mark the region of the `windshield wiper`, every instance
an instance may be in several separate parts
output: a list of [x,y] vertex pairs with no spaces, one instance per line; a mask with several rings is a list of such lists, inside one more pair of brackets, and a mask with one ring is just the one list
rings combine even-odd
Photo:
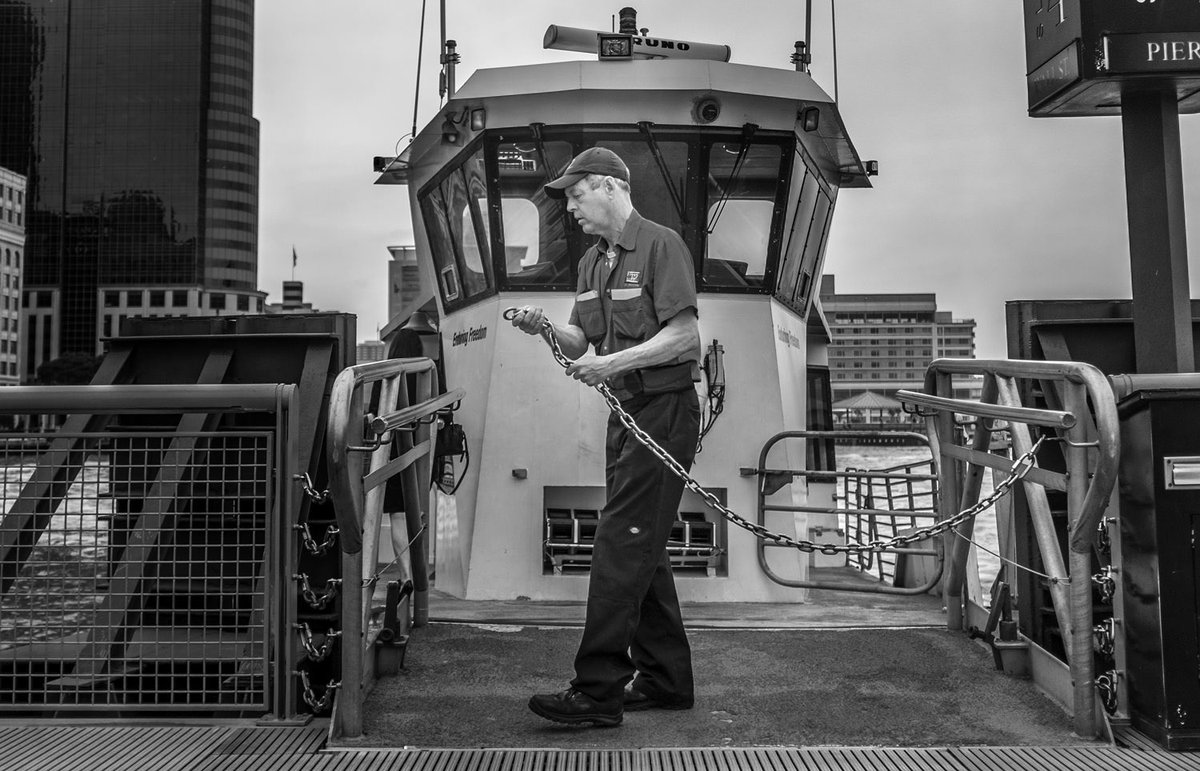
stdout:
[[685,211],[679,191],[675,187],[670,177],[670,173],[657,142],[651,130],[652,122],[648,121],[640,121],[637,125],[644,134],[649,148],[656,162],[663,180],[677,211],[681,224],[686,225],[690,222]]
[[740,172],[750,146],[751,140],[758,128],[757,124],[745,123],[742,128],[741,143],[730,174],[721,196],[713,210],[713,214],[706,233],[710,235],[715,231],[717,223],[727,203],[731,196],[734,185]]
[[[542,132],[544,124],[539,122],[531,123],[529,127],[533,134],[536,154],[547,183],[553,181],[558,175],[552,174],[545,148]],[[575,226],[573,218],[569,216],[566,207],[558,207],[563,221],[564,230],[565,234],[571,234]]]

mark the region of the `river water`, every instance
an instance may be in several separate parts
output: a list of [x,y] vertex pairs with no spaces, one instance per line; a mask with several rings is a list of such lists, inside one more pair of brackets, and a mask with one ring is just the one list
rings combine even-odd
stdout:
[[[922,445],[913,446],[897,445],[837,445],[836,450],[836,466],[839,471],[849,468],[876,470],[930,459],[929,449]],[[976,515],[973,540],[981,547],[976,549],[981,584],[986,591],[990,588],[1000,567],[1000,560],[992,552],[998,552],[997,526],[994,508],[990,508]],[[990,472],[984,474],[981,492],[981,498],[990,494],[993,490]]]

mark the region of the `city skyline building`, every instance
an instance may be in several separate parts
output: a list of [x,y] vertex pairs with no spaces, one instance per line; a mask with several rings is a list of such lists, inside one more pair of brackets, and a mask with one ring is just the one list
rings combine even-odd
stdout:
[[258,173],[259,125],[253,114],[254,0],[5,0],[0,3],[0,164],[26,176],[23,324],[26,347],[21,376],[28,382],[40,364],[70,352],[102,353],[104,337],[116,333],[124,316],[203,315],[262,312],[265,295],[257,289]]
[[273,314],[295,314],[320,312],[313,308],[312,304],[304,301],[303,282],[294,280],[284,280],[282,284],[282,301],[278,303],[267,303],[264,307],[263,312]]
[[0,167],[0,386],[15,385],[19,384],[20,308],[23,257],[25,241],[24,225],[25,177],[8,169]]
[[[833,403],[870,393],[892,398],[899,389],[922,391],[926,367],[936,358],[975,358],[975,319],[955,319],[952,312],[937,310],[937,295],[930,293],[837,294],[834,275],[829,274],[822,277],[820,300],[833,338],[828,349]],[[979,398],[980,384],[971,378],[955,378],[954,395],[965,398]]]

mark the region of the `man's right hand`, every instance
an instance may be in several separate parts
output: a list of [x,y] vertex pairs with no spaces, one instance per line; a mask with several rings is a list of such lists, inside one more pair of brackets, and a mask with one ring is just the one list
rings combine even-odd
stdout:
[[534,306],[521,306],[514,315],[511,322],[513,326],[530,335],[542,334],[545,321],[543,308]]

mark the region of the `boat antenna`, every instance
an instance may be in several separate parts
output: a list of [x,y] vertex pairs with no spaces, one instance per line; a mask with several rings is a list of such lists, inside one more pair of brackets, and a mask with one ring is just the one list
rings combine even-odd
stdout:
[[812,42],[812,0],[806,0],[805,25],[805,40],[807,52],[811,58]]
[[838,89],[837,43],[836,22],[836,14],[835,10],[836,4],[836,0],[830,0],[831,25],[832,47],[833,85],[833,92],[834,103],[837,104],[839,100]]
[[440,96],[453,98],[455,91],[455,65],[461,60],[456,51],[456,41],[446,39],[446,0],[440,0],[441,24],[441,42],[442,46],[440,60],[442,67],[440,82]]
[[419,96],[421,80],[421,68],[423,56],[423,44],[425,24],[426,6],[427,0],[422,0],[421,13],[421,17],[419,29],[418,52],[416,72],[416,80],[414,92],[414,100],[413,119],[411,136],[415,137],[417,129]]
[[[805,40],[796,42],[796,52],[792,57],[797,66],[798,71],[807,71],[808,64],[812,62],[812,0],[806,0],[805,9]],[[837,35],[836,28],[836,0],[830,0],[831,33],[832,45],[833,95],[834,103],[838,101]]]

